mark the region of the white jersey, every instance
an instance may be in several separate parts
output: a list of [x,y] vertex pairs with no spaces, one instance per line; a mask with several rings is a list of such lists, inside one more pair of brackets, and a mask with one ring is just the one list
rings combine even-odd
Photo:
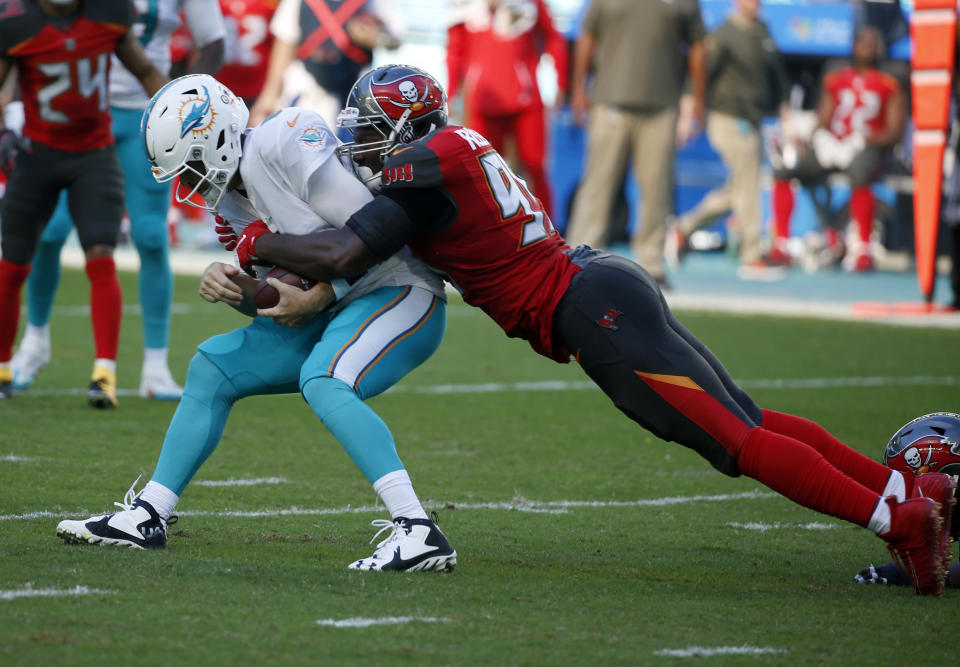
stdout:
[[[143,46],[147,56],[162,73],[169,74],[171,63],[170,48],[171,36],[181,24],[180,12],[183,8],[187,26],[193,36],[195,45],[202,46],[226,37],[226,30],[218,0],[132,0],[138,16],[132,28]],[[110,106],[126,109],[144,109],[150,99],[138,79],[125,69],[117,57],[113,54],[109,82]]]
[[[337,138],[317,112],[302,108],[293,107],[282,110],[246,134],[240,166],[243,189],[230,191],[218,207],[219,214],[229,222],[238,236],[250,221],[261,218],[273,231],[301,235],[320,230],[343,227],[350,214],[372,200],[372,195],[336,158]],[[364,294],[385,286],[417,286],[445,299],[443,283],[436,273],[414,257],[407,247],[370,270],[337,304],[337,308]],[[329,213],[326,219],[317,209],[316,201],[328,202]],[[322,168],[323,180],[318,182],[315,173]]]

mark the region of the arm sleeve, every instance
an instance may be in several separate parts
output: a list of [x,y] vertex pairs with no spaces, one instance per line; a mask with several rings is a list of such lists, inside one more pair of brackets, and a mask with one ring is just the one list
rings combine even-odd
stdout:
[[448,97],[453,98],[459,92],[464,70],[465,57],[464,53],[467,37],[465,24],[460,23],[447,28],[447,51],[446,55],[448,79]]
[[685,6],[685,10],[682,21],[681,34],[686,42],[691,45],[704,39],[706,32],[703,22],[699,3],[697,0],[693,0]]
[[566,39],[555,29],[548,6],[543,0],[538,0],[538,16],[539,28],[545,40],[545,51],[550,54],[553,59],[557,77],[557,86],[562,93],[568,89],[569,55]]
[[300,38],[299,12],[301,0],[281,0],[271,20],[269,29],[271,34],[278,39],[284,42],[292,44],[299,44]]
[[439,231],[452,224],[456,217],[456,206],[443,190],[432,188],[395,190],[379,195],[370,203],[355,213],[347,222],[347,226],[358,235],[376,257],[383,260],[400,250],[409,240],[423,234]]
[[364,185],[335,158],[330,157],[309,175],[307,186],[307,202],[318,215],[331,224],[339,228],[343,226],[353,213],[371,201],[372,197]]
[[217,40],[226,38],[226,27],[218,0],[187,0],[184,5],[184,14],[186,25],[193,37],[196,47],[201,48]]

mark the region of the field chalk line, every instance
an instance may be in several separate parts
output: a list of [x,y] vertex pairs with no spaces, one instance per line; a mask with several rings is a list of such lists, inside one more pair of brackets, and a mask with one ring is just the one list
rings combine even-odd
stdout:
[[[960,376],[955,375],[939,376],[918,375],[901,377],[879,376],[812,378],[739,379],[734,381],[745,390],[765,389],[778,390],[887,387],[892,386],[960,386]],[[387,390],[385,394],[412,393],[434,395],[564,391],[598,390],[598,386],[591,381],[544,380],[540,381],[485,383],[473,384],[397,385]],[[84,395],[87,390],[79,388],[33,389],[17,394],[18,397],[38,397]],[[137,397],[137,390],[130,388],[121,388],[116,391],[121,397]]]
[[73,588],[63,589],[48,588],[36,589],[28,584],[25,588],[16,590],[0,590],[0,600],[10,600],[27,597],[50,597],[73,596],[102,594],[107,595],[116,593],[115,591],[89,588],[85,586],[77,586]]
[[339,620],[335,619],[321,619],[316,621],[316,625],[340,628],[360,628],[378,625],[394,625],[410,623],[425,623],[450,622],[451,619],[446,618],[428,617],[415,617],[403,616],[401,617],[363,618],[352,618]]
[[708,657],[722,655],[751,655],[780,654],[787,653],[787,650],[769,647],[758,647],[747,645],[740,646],[712,647],[700,647],[694,646],[682,649],[666,649],[655,651],[654,655],[669,657]]
[[[750,491],[734,494],[680,496],[622,501],[587,501],[565,500],[545,501],[517,500],[506,502],[461,503],[453,502],[423,502],[425,509],[484,510],[496,510],[559,513],[571,509],[594,508],[661,507],[700,502],[723,502],[727,501],[765,499],[779,497],[775,492]],[[381,513],[386,511],[382,505],[349,506],[336,508],[306,508],[294,507],[270,510],[191,510],[177,511],[178,515],[184,517],[252,518],[287,516],[312,516],[350,514]],[[10,514],[0,515],[0,521],[30,520],[44,518],[67,518],[79,516],[93,516],[91,512],[82,509],[70,512],[35,511],[21,514]]]

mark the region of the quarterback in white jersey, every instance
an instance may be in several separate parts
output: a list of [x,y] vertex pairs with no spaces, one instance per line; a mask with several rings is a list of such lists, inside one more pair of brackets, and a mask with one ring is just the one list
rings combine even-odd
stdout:
[[[216,208],[239,236],[248,222],[260,218],[274,231],[299,235],[332,227],[342,227],[351,214],[372,200],[372,196],[360,181],[340,163],[336,156],[337,137],[318,113],[304,108],[292,107],[280,111],[245,133],[239,170],[242,187],[229,190]],[[377,266],[349,288],[349,293],[340,297],[334,308],[338,309],[355,298],[385,286],[415,286],[445,299],[442,282],[436,274],[405,249]],[[338,293],[346,286],[337,286]]]
[[[149,98],[136,78],[113,55],[109,75],[109,98],[113,132],[124,176],[124,194],[130,222],[130,233],[140,258],[139,299],[143,314],[144,357],[139,392],[145,398],[177,400],[181,392],[168,367],[167,356],[173,279],[169,263],[169,235],[167,227],[169,186],[155,183],[143,153],[139,133],[141,116]],[[198,55],[193,65],[194,72],[215,72],[223,63],[226,30],[218,0],[132,0],[138,16],[132,28],[157,70],[169,74],[171,34],[179,27],[181,9],[198,48]],[[63,194],[57,209],[45,229],[33,262],[33,269],[27,282],[28,298],[28,324],[12,365],[15,389],[26,390],[51,356],[49,322],[59,279],[59,262],[61,249],[74,225]],[[110,376],[110,391],[115,402],[115,376]]]
[[[292,327],[258,316],[247,326],[202,342],[189,367],[183,397],[169,427],[153,476],[137,496],[131,492],[120,513],[60,523],[56,533],[65,540],[160,549],[166,545],[166,526],[183,490],[217,445],[234,401],[244,396],[299,392],[369,481],[392,517],[373,524],[392,531],[371,556],[348,565],[357,570],[446,570],[455,567],[457,555],[432,517],[427,515],[400,460],[389,428],[363,400],[386,390],[427,359],[440,344],[445,327],[445,293],[438,275],[403,251],[339,288],[321,284],[304,293],[322,309]],[[143,117],[144,148],[159,182],[180,178],[177,199],[219,212],[238,234],[249,234],[254,226],[298,234],[329,227],[342,227],[350,215],[373,198],[336,157],[336,138],[317,113],[295,107],[277,113],[252,130],[245,130],[249,114],[243,102],[211,76],[193,74],[173,81],[155,95]],[[259,282],[233,265],[215,262],[204,271],[199,294],[210,302],[223,301],[248,315],[257,315],[252,301]]]

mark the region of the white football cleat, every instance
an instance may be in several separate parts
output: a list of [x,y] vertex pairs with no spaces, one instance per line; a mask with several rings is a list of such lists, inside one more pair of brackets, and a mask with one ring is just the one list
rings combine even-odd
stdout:
[[166,547],[166,526],[176,522],[177,516],[172,516],[168,522],[161,517],[149,503],[138,498],[134,491],[135,482],[127,492],[122,503],[113,503],[123,510],[113,514],[92,517],[85,520],[64,520],[57,525],[57,536],[69,543],[83,543],[121,546],[140,549],[161,549]]
[[384,541],[380,542],[372,556],[351,563],[347,568],[356,570],[403,571],[453,570],[457,562],[457,554],[438,527],[436,513],[432,513],[433,519],[408,519],[400,517],[393,520],[375,520],[370,523],[380,529],[371,540],[371,544],[383,531],[392,528],[392,532]]
[[26,390],[32,383],[39,372],[51,359],[51,344],[49,336],[35,335],[25,335],[11,361],[11,369],[13,376],[13,389],[19,391]]
[[182,387],[175,382],[169,369],[166,364],[149,363],[144,362],[142,369],[141,380],[139,388],[139,397],[160,400],[179,400],[182,395]]

